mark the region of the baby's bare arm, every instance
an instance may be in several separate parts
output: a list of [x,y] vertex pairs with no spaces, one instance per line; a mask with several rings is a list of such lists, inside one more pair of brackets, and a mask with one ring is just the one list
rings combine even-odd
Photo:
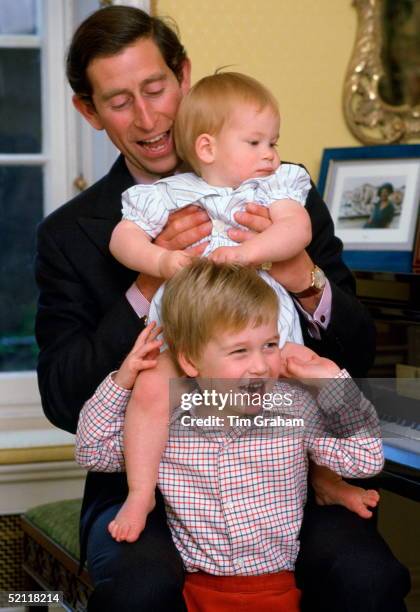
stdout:
[[117,260],[128,268],[156,277],[168,279],[172,277],[177,270],[189,264],[191,260],[191,256],[181,251],[169,251],[151,242],[150,237],[138,226],[134,222],[126,220],[121,220],[115,228],[112,234],[110,244],[110,251]]
[[270,215],[272,223],[262,231],[236,247],[222,247],[214,251],[210,258],[220,263],[232,261],[247,265],[257,266],[269,261],[274,262],[287,260],[303,252],[312,239],[311,223],[308,213],[302,205],[295,201],[289,199],[276,201],[270,206]]
[[305,208],[296,201],[287,199],[273,202],[270,208],[270,216],[272,220],[272,225],[245,243],[241,247],[253,265],[259,265],[267,261],[283,261],[295,256],[303,251],[312,239],[312,234],[310,218]]

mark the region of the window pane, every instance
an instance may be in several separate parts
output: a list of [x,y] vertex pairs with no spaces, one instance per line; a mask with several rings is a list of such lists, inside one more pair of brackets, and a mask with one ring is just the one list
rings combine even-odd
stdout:
[[24,49],[0,48],[0,153],[40,153],[42,145],[41,140],[41,91],[40,68],[40,49]]
[[0,34],[5,34],[9,35],[16,34],[37,34],[37,17],[36,12],[37,4],[37,0],[1,0],[0,23]]
[[0,166],[0,339],[0,371],[27,370],[34,369],[37,351],[33,335],[33,327],[37,293],[33,275],[33,258],[35,250],[35,238],[36,226],[42,218],[43,186],[43,171],[41,167],[17,166]]

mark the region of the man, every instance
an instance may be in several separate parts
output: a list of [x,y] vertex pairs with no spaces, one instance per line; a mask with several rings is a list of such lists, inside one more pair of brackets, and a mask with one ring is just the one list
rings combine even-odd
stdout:
[[[114,6],[95,12],[76,31],[68,54],[67,75],[75,93],[74,105],[95,129],[104,129],[122,153],[107,176],[48,217],[39,228],[36,270],[40,293],[36,330],[40,351],[38,374],[45,415],[57,426],[75,432],[80,409],[106,375],[119,366],[143,328],[149,300],[161,281],[127,271],[110,256],[108,245],[113,228],[120,219],[121,193],[135,182],[149,183],[175,170],[178,162],[171,134],[178,103],[190,85],[190,62],[176,35],[163,22],[131,7]],[[182,597],[183,567],[171,539],[160,497],[141,537],[135,544],[117,544],[105,529],[127,494],[125,474],[88,473],[81,519],[82,552],[87,549],[88,566],[96,587],[88,610],[172,610],[186,610]],[[311,610],[380,612],[405,610],[402,599],[408,587],[405,568],[398,564],[370,522],[364,522],[342,508],[310,508],[302,533],[302,559],[297,569]],[[307,253],[273,267],[273,275],[295,296],[301,310],[306,345],[337,362],[355,376],[366,374],[374,354],[374,332],[369,316],[354,296],[354,281],[340,259],[341,244],[333,235],[333,224],[324,204],[313,187],[305,204],[312,220],[313,239]],[[174,214],[156,242],[169,249],[185,248],[209,234],[212,227],[206,215],[193,206]],[[257,206],[252,206],[237,221],[258,232],[270,222]],[[232,232],[233,239],[246,240],[246,232]],[[331,537],[330,523],[334,525],[335,537]],[[204,246],[193,251],[200,255]]]

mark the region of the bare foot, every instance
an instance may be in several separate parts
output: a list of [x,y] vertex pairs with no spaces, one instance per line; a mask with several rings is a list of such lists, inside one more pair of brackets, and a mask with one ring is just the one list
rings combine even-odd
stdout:
[[341,479],[318,482],[316,488],[314,484],[316,501],[320,505],[332,505],[336,504],[341,505],[363,518],[371,518],[373,513],[369,508],[377,507],[380,497],[377,491],[373,490],[366,490],[360,487],[352,485]]
[[108,530],[114,539],[118,542],[124,541],[131,542],[135,542],[143,530],[146,522],[147,517],[155,505],[155,496],[147,500],[143,494],[136,492],[129,492],[128,497],[114,519],[108,524]]

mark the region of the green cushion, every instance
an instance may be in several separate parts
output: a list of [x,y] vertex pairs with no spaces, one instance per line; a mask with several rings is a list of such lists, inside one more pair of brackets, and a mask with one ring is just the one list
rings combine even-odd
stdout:
[[79,522],[81,506],[81,499],[75,499],[50,503],[32,508],[25,513],[25,517],[46,534],[50,538],[78,560],[80,555],[79,542]]

